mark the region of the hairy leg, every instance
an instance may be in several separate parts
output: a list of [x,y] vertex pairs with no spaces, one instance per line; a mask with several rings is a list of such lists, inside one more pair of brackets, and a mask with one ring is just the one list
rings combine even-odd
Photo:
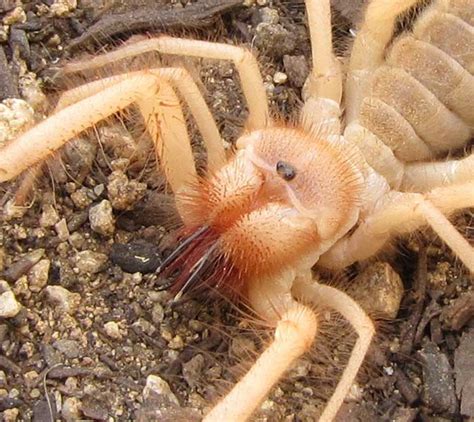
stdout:
[[447,186],[466,182],[474,180],[474,153],[464,158],[457,160],[450,160],[438,162],[418,163],[410,163],[405,165],[404,175],[400,189],[407,191],[425,192],[437,187]]
[[294,301],[290,308],[282,314],[276,325],[274,340],[261,355],[246,374],[233,388],[211,411],[203,420],[207,422],[235,422],[247,420],[268,394],[271,389],[295,361],[310,348],[317,331],[317,322],[315,313],[309,308]]
[[190,75],[185,69],[177,68],[159,68],[134,72],[118,75],[103,79],[80,86],[64,93],[60,98],[55,109],[57,111],[89,96],[96,92],[116,83],[141,74],[152,74],[168,82],[179,91],[180,97],[188,106],[202,136],[208,152],[208,168],[211,172],[216,171],[226,162],[226,156],[221,137],[213,117],[198,88]]
[[335,391],[327,404],[319,421],[324,422],[333,420],[349,391],[364,360],[375,332],[374,326],[371,320],[357,303],[345,293],[332,287],[318,283],[309,277],[297,278],[292,290],[296,297],[304,301],[313,303],[318,306],[327,307],[331,308],[342,315],[347,320],[348,320],[358,334],[358,338],[355,345],[343,374],[338,383]]
[[351,264],[356,261],[365,259],[375,254],[386,242],[390,237],[396,234],[410,233],[424,224],[430,225],[434,230],[447,244],[472,273],[474,273],[474,249],[469,243],[454,227],[445,216],[457,210],[474,206],[474,182],[467,183],[434,189],[425,195],[410,193],[391,192],[377,205],[377,209],[349,236],[340,240],[325,254],[321,257],[319,263],[323,266],[330,268],[342,268]]
[[264,85],[255,57],[248,51],[243,48],[219,43],[191,40],[163,36],[127,45],[112,52],[101,55],[88,60],[67,64],[61,72],[64,74],[102,67],[119,60],[138,55],[151,51],[157,51],[163,54],[181,55],[222,60],[230,60],[234,62],[240,77],[243,91],[249,108],[249,116],[246,127],[250,130],[260,129],[270,124],[268,107]]
[[342,95],[342,77],[339,63],[333,53],[331,23],[331,13],[329,0],[307,0],[306,5],[311,42],[313,67],[304,87],[305,104],[301,112],[301,120],[303,125],[307,130],[319,132],[323,135],[340,134],[340,103]]
[[0,156],[0,181],[6,181],[16,176],[26,169],[42,161],[76,135],[102,120],[134,103],[143,103],[147,100],[154,100],[154,95],[160,95],[161,103],[155,103],[155,108],[159,107],[163,117],[161,123],[161,136],[168,136],[171,132],[172,137],[157,139],[160,143],[156,149],[163,153],[161,159],[170,184],[175,191],[185,184],[192,183],[196,177],[194,161],[180,104],[173,90],[166,81],[146,72],[119,82],[98,93],[69,106],[53,115],[22,135],[2,149]]

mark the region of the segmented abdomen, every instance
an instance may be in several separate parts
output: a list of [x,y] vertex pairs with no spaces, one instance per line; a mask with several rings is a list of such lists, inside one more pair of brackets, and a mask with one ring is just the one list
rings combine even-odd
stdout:
[[371,90],[362,102],[359,119],[360,123],[390,147],[397,158],[406,162],[424,160],[444,155],[447,151],[462,147],[474,134],[474,0],[455,0],[447,1],[439,0],[423,12],[415,24],[411,32],[398,38],[388,50],[385,64],[375,72],[371,85]]

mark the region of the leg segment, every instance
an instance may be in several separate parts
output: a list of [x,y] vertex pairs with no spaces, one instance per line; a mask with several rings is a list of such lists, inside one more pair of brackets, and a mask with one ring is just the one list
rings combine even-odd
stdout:
[[312,50],[313,67],[304,87],[305,104],[301,112],[302,125],[308,130],[322,133],[323,135],[340,134],[340,103],[342,95],[342,79],[340,66],[333,53],[332,44],[331,19],[331,13],[329,0],[307,0],[306,5]]
[[317,326],[316,316],[312,310],[303,305],[294,302],[290,309],[283,314],[276,327],[274,340],[259,358],[249,371],[234,387],[229,394],[218,403],[204,419],[205,422],[219,422],[223,421],[234,422],[247,420],[256,408],[264,399],[272,388],[295,360],[308,350],[312,343],[316,334]]
[[170,184],[175,191],[185,184],[194,182],[196,177],[193,157],[189,141],[184,118],[178,98],[167,82],[154,75],[144,73],[119,82],[96,94],[69,106],[50,117],[6,146],[0,155],[0,181],[6,181],[16,176],[29,167],[43,160],[50,154],[58,149],[66,142],[79,133],[118,111],[123,109],[136,102],[143,104],[158,94],[161,100],[155,102],[156,112],[160,112],[162,118],[160,125],[162,138],[158,139],[157,151],[162,152],[161,159]]
[[406,191],[406,190],[420,192],[424,192],[437,187],[447,186],[455,184],[464,183],[474,179],[474,154],[462,159],[438,162],[418,163],[410,163],[405,165],[404,174],[400,189]]
[[424,196],[419,194],[393,192],[387,195],[384,201],[378,205],[376,210],[359,226],[353,234],[337,242],[319,261],[321,265],[330,268],[342,268],[351,264],[356,261],[365,259],[375,254],[393,234],[409,233],[426,223],[430,225],[435,231],[448,245],[469,270],[474,274],[474,249],[469,243],[454,227],[444,215],[465,208],[474,206],[474,181],[468,183],[435,189]]
[[223,60],[230,60],[234,62],[240,77],[243,91],[249,108],[249,116],[247,124],[249,130],[261,129],[270,123],[266,94],[261,75],[255,57],[248,51],[242,48],[224,44],[174,38],[163,36],[128,45],[109,53],[81,62],[67,64],[62,71],[64,74],[102,67],[116,61],[151,51],[157,51],[163,54],[181,55]]
[[118,75],[103,79],[80,86],[64,93],[59,100],[55,109],[57,111],[70,105],[114,84],[125,80],[131,77],[138,76],[142,74],[151,74],[170,83],[173,87],[177,88],[183,101],[186,102],[193,116],[200,131],[207,148],[208,156],[208,169],[212,172],[217,171],[226,161],[225,151],[223,145],[217,126],[212,115],[199,90],[192,78],[186,70],[179,68],[159,68],[138,72],[134,72]]
[[294,295],[303,300],[311,302],[318,306],[326,306],[335,310],[348,320],[358,334],[358,338],[356,342],[347,365],[339,382],[332,396],[319,420],[321,422],[332,421],[335,417],[338,411],[349,391],[354,381],[366,355],[375,332],[374,326],[371,320],[357,303],[345,293],[330,286],[319,284],[307,278],[297,278],[294,285],[293,290]]

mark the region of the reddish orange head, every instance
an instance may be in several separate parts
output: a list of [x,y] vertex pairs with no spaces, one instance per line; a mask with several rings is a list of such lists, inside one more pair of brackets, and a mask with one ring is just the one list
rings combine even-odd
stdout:
[[237,152],[230,162],[213,175],[188,190],[177,195],[177,204],[185,224],[184,240],[170,267],[182,269],[175,288],[180,291],[186,290],[190,284],[196,285],[198,278],[203,282],[237,294],[245,293],[246,284],[261,276],[279,272],[287,268],[308,269],[316,262],[319,256],[352,227],[357,219],[362,180],[359,172],[346,152],[326,141],[316,139],[311,135],[294,129],[282,128],[273,128],[253,132],[239,139]]

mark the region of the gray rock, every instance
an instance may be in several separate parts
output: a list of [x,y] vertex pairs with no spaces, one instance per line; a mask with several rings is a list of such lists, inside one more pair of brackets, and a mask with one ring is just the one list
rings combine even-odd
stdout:
[[182,370],[184,378],[187,383],[189,387],[193,388],[199,384],[199,379],[205,364],[205,360],[202,354],[197,354],[187,362],[183,364],[183,368]]
[[456,392],[461,401],[461,414],[465,416],[474,417],[474,330],[472,327],[470,330],[463,334],[459,345],[455,352],[454,359],[454,366],[456,381]]
[[92,230],[100,234],[104,235],[109,236],[113,234],[115,230],[115,224],[113,215],[112,211],[112,207],[111,203],[107,200],[103,200],[98,204],[91,207],[89,211],[89,220]]
[[293,52],[296,46],[296,35],[285,29],[282,25],[263,22],[256,27],[255,42],[255,46],[268,54],[277,58]]
[[419,356],[423,366],[424,387],[422,397],[425,404],[430,407],[433,412],[438,413],[448,413],[453,414],[457,408],[457,401],[455,391],[453,375],[453,371],[446,356],[440,350],[433,342],[427,342],[419,353]]
[[291,84],[298,88],[302,88],[309,74],[310,70],[308,62],[305,56],[297,56],[283,55],[283,62],[285,71]]
[[179,405],[179,401],[171,390],[167,382],[158,376],[154,375],[149,375],[147,378],[145,387],[143,391],[143,396],[146,401],[150,395],[155,394],[161,396],[165,396],[168,401],[177,405]]
[[77,341],[65,339],[61,339],[53,342],[53,347],[57,350],[67,358],[72,359],[79,357],[82,353],[81,348]]

